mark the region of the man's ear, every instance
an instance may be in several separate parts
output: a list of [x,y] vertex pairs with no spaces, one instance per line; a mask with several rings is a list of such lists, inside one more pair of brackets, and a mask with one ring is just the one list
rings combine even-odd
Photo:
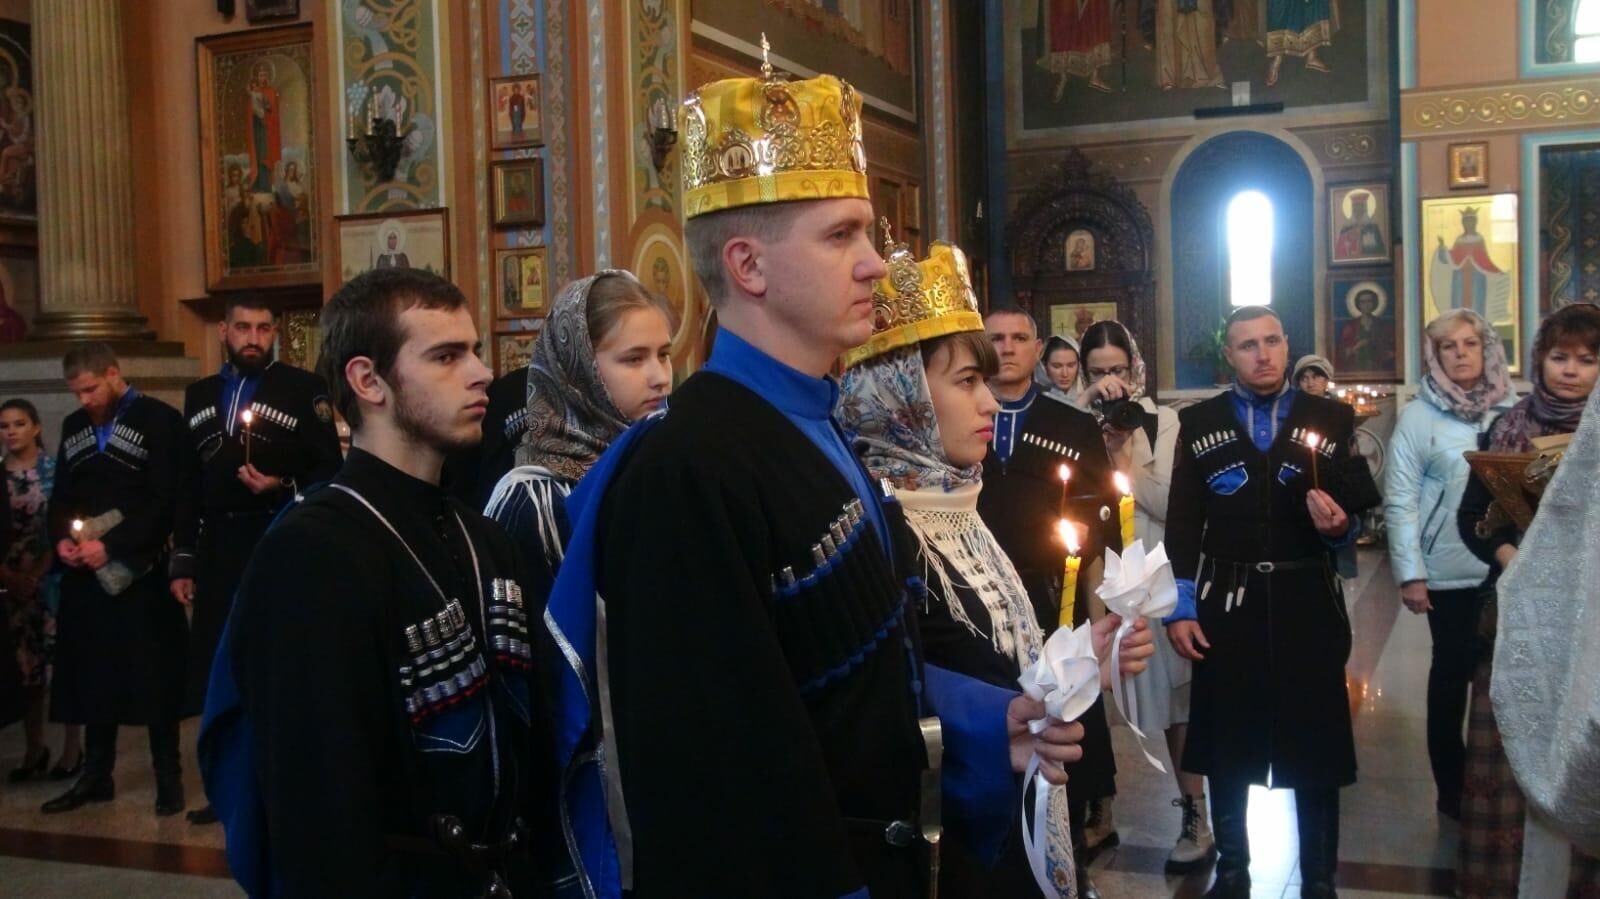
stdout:
[[728,279],[740,291],[753,297],[764,297],[767,291],[766,279],[761,265],[765,247],[760,241],[749,237],[735,237],[724,243],[721,258]]
[[348,361],[344,369],[344,377],[359,401],[375,406],[382,406],[386,401],[388,393],[388,385],[377,372],[371,358],[357,355]]

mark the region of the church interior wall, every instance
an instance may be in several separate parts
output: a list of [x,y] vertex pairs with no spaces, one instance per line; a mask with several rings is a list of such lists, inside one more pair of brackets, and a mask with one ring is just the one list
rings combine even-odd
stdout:
[[[1328,352],[1329,254],[1328,187],[1353,182],[1393,183],[1393,129],[1389,118],[1390,32],[1386,2],[1357,4],[1364,19],[1348,19],[1325,50],[1331,73],[1300,72],[1301,62],[1288,56],[1277,85],[1266,84],[1265,51],[1251,27],[1259,28],[1264,20],[1241,24],[1244,32],[1229,32],[1217,46],[1216,69],[1227,87],[1179,84],[1163,90],[1145,70],[1160,64],[1152,43],[1141,39],[1139,22],[1112,22],[1110,58],[1100,73],[1110,90],[1096,93],[1079,70],[1063,77],[1040,43],[1052,4],[1016,3],[1008,7],[1006,72],[1008,195],[1011,213],[1036,191],[1068,147],[1083,153],[1098,170],[1121,181],[1135,193],[1156,223],[1152,262],[1157,300],[1158,333],[1147,349],[1158,356],[1159,390],[1173,391],[1184,350],[1174,334],[1175,308],[1185,300],[1174,295],[1171,186],[1187,156],[1212,138],[1235,131],[1262,133],[1289,144],[1303,157],[1312,179],[1315,236],[1307,266],[1312,272],[1315,347],[1294,347],[1294,352]],[[1284,102],[1283,112],[1199,119],[1191,111],[1203,107],[1228,107],[1236,84],[1247,84],[1249,102]],[[1160,107],[1160,118],[1138,118],[1131,110]],[[1034,313],[1048,328],[1050,311],[1035,309]],[[1393,243],[1395,227],[1384,229]]]
[[[206,214],[200,199],[201,152],[195,41],[201,37],[252,29],[242,14],[224,19],[213,0],[166,0],[127,10],[124,43],[130,74],[128,83],[133,157],[135,221],[127,224],[135,231],[137,252],[136,273],[140,309],[162,340],[182,342],[186,355],[200,360],[202,370],[214,370],[222,362],[213,324],[218,318],[215,304],[187,303],[208,297],[203,245]],[[325,18],[321,3],[304,3],[298,20],[320,31]],[[328,172],[333,159],[332,141],[322,140],[315,152],[319,172]],[[324,210],[333,199],[331,179],[314,178]],[[317,97],[315,116],[318,126],[328,121],[324,97]],[[322,228],[324,258],[332,252],[329,228]]]

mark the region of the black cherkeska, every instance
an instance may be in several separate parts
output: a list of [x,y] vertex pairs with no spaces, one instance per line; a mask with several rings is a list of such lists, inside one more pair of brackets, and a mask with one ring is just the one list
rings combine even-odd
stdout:
[[[229,648],[244,716],[253,734],[258,783],[265,804],[270,866],[283,895],[483,895],[484,877],[429,842],[434,816],[453,815],[465,825],[467,838],[482,845],[504,842],[520,818],[530,831],[519,842],[537,851],[558,852],[547,738],[536,734],[548,715],[533,669],[526,607],[508,597],[522,575],[516,551],[498,527],[431,486],[356,448],[334,481],[287,514],[262,540],[243,578],[236,601]],[[535,892],[536,872],[554,867],[519,851],[498,866],[517,896]]]
[[186,391],[184,417],[188,428],[184,444],[170,578],[195,578],[184,710],[186,715],[197,714],[203,705],[211,664],[242,572],[262,534],[278,510],[293,498],[295,490],[331,479],[342,459],[325,380],[314,374],[276,361],[261,371],[250,408],[249,462],[261,473],[286,480],[281,487],[259,495],[250,491],[236,476],[245,459],[245,438],[239,410],[227,401],[223,375],[216,374],[191,384]]

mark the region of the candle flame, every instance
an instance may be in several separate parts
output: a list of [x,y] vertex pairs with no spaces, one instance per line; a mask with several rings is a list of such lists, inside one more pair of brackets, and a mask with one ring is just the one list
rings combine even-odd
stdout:
[[1322,443],[1322,436],[1313,431],[1307,431],[1305,437],[1306,445],[1313,450],[1317,449]]
[[81,532],[84,527],[84,522],[80,519],[74,519],[71,523],[71,529],[75,532]]
[[1119,471],[1114,474],[1114,481],[1117,489],[1122,495],[1127,496],[1132,494],[1131,483],[1127,475]]
[[1071,469],[1065,464],[1059,464],[1057,473],[1059,479],[1064,485],[1071,479]]
[[1065,519],[1060,519],[1057,524],[1058,534],[1066,546],[1070,555],[1077,556],[1079,549],[1079,542],[1076,534],[1076,530],[1072,523]]
[[253,412],[249,408],[240,413],[241,420],[245,426],[249,426],[253,420]]

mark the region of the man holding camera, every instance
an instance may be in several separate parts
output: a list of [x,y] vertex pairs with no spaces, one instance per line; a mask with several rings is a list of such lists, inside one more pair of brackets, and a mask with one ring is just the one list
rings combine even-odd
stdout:
[[[1042,625],[1058,621],[1066,547],[1058,540],[1056,522],[1063,517],[1088,529],[1079,554],[1084,560],[1098,560],[1106,546],[1121,548],[1112,466],[1095,417],[1040,389],[1032,380],[1043,349],[1032,315],[1014,307],[992,310],[984,321],[999,358],[999,372],[987,384],[1001,404],[990,449],[983,463],[983,486],[977,510],[1019,572]],[[1098,895],[1087,881],[1090,848],[1083,843],[1088,803],[1114,795],[1115,761],[1102,699],[1078,719],[1084,725],[1083,760],[1067,766],[1070,820],[1076,849],[1080,899]],[[1072,626],[1088,621],[1093,577],[1079,578]],[[1066,464],[1072,477],[1064,490],[1059,476],[1060,467]]]

